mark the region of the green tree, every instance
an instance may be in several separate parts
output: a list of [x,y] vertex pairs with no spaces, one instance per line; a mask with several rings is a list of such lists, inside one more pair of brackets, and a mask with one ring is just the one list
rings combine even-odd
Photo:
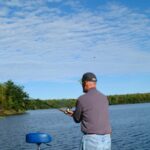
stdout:
[[5,109],[13,109],[17,111],[22,110],[26,109],[25,108],[25,99],[26,101],[29,97],[27,93],[23,91],[23,87],[18,85],[15,85],[13,81],[10,80],[4,83],[5,87],[5,98],[7,105],[6,104]]

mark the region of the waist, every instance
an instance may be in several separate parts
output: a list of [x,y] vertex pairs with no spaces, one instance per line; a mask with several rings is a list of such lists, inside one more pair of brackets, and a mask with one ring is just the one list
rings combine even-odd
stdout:
[[83,132],[84,135],[110,135],[111,133],[100,134],[98,133],[85,133]]

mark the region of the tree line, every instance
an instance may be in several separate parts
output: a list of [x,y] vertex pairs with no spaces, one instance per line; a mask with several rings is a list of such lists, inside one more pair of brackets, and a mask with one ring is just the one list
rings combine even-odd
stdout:
[[38,109],[42,109],[57,108],[66,108],[64,107],[70,108],[74,107],[76,102],[76,99],[62,99],[56,100],[58,99],[43,100],[38,99],[35,99],[27,101],[27,109],[33,110]]
[[150,101],[150,93],[138,93],[136,94],[131,94],[117,95],[112,95],[108,96],[109,102],[110,105],[123,104],[128,104],[143,103],[149,103]]
[[[70,108],[75,107],[76,101],[76,99],[65,99],[55,100],[57,99],[53,100],[52,99],[50,100],[42,100],[36,99],[38,100],[34,100],[28,101],[28,109],[39,109],[56,108],[60,108],[65,107]],[[144,103],[149,103],[150,101],[150,93],[136,93],[138,94],[133,94],[117,95],[113,95],[107,96],[109,101],[109,105],[126,104]]]
[[[29,98],[29,94],[28,93],[24,91],[24,87],[19,85],[17,85],[12,81],[10,80],[4,83],[0,83],[0,115],[4,112],[10,110],[8,111],[18,112],[23,112],[30,109],[40,109],[59,108],[65,107],[70,108],[75,107],[76,101],[76,99],[58,99],[60,100],[55,99],[43,100],[37,99],[33,99]],[[138,93],[136,94],[115,95],[112,95],[108,96],[109,102],[110,105],[123,104],[124,104],[145,103],[150,102],[150,93]]]

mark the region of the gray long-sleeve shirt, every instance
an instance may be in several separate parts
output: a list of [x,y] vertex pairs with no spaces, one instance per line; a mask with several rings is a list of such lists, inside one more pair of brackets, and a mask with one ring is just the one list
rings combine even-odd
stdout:
[[111,132],[111,127],[109,121],[108,102],[108,101],[107,97],[94,88],[92,88],[85,94],[79,97],[76,104],[76,108],[73,115],[74,120],[78,123],[81,122],[81,131],[86,134],[110,134]]

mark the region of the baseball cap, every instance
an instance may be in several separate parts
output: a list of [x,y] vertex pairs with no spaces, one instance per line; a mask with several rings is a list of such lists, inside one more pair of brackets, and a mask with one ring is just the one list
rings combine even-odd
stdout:
[[86,72],[88,73],[84,73],[82,77],[82,82],[88,81],[97,82],[97,79],[95,74],[91,72]]

